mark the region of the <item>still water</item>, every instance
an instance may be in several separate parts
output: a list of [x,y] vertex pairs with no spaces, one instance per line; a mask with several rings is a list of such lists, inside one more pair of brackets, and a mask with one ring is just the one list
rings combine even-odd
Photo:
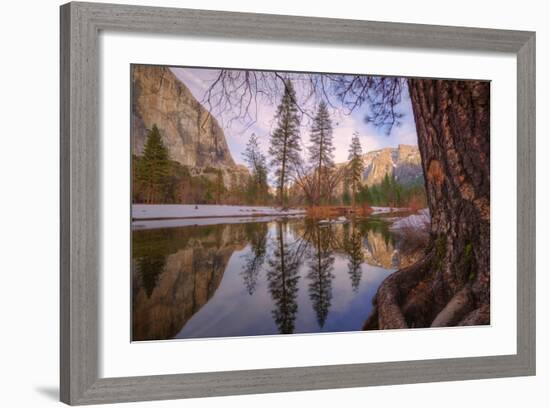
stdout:
[[381,281],[398,268],[412,263],[416,255],[403,252],[398,238],[390,233],[384,220],[373,217],[354,222],[324,225],[302,219],[195,226],[133,231],[132,278],[132,341],[304,333],[359,331],[372,310],[372,299]]

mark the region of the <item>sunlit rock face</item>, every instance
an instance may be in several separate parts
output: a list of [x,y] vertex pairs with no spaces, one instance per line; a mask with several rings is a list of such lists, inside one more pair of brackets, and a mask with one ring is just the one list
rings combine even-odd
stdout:
[[363,183],[369,186],[380,184],[386,175],[395,176],[396,180],[403,184],[408,184],[422,180],[423,175],[420,154],[417,146],[407,145],[400,144],[397,148],[386,148],[379,150],[366,153],[363,157],[364,166]]
[[242,185],[249,175],[247,167],[236,164],[229,150],[223,130],[215,118],[197,100],[183,82],[179,80],[169,68],[159,66],[135,65],[132,68],[132,110],[131,115],[132,153],[138,155],[142,154],[148,131],[155,123],[160,131],[163,142],[168,149],[170,158],[189,168],[194,175],[203,175],[213,181],[218,176],[208,169],[220,169],[225,186]]
[[[146,247],[138,248],[139,253],[134,255],[132,272],[133,278],[132,341],[172,339],[191,317],[213,296],[221,281],[227,264],[233,253],[245,247],[246,239],[243,228],[224,228],[224,226],[214,226],[209,230],[201,229],[200,235],[194,234],[193,229],[187,230],[185,234],[176,236],[169,235],[154,248]],[[135,234],[152,234],[161,232],[149,231],[134,231]]]
[[[364,168],[361,183],[370,187],[382,183],[386,175],[393,177],[400,183],[405,185],[416,184],[423,184],[423,173],[420,154],[417,146],[400,144],[397,148],[386,148],[368,152],[363,155],[363,162]],[[344,192],[345,186],[345,179],[335,187],[335,194],[338,196]],[[348,162],[336,164],[338,168],[342,168],[348,165]]]
[[168,147],[171,159],[188,166],[197,167],[215,166],[219,165],[233,167],[235,163],[231,155],[222,129],[215,118],[197,101],[191,92],[173,73],[169,68],[159,66],[133,65],[132,70],[132,125],[133,153],[138,155],[142,153],[148,129],[156,124],[160,131],[164,144]]

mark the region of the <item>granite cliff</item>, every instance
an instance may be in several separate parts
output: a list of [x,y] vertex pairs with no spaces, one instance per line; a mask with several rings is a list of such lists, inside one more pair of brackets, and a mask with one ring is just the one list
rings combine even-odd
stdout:
[[379,150],[366,153],[363,157],[364,166],[363,181],[368,187],[382,182],[386,174],[393,175],[397,181],[403,184],[410,184],[422,180],[423,175],[420,154],[417,146],[407,145],[400,144],[397,148],[386,148]]
[[133,65],[131,74],[132,96],[131,119],[132,153],[138,155],[142,154],[148,130],[155,124],[159,127],[163,142],[169,151],[170,159],[192,169],[194,174],[200,174],[205,168],[222,168],[225,185],[242,182],[248,174],[246,167],[235,163],[227,144],[223,130],[216,119],[193,95],[184,83],[167,67],[146,65]]

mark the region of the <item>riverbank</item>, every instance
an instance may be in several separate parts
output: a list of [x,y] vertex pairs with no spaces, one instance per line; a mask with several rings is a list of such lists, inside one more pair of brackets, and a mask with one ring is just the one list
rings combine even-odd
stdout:
[[[286,216],[306,215],[306,208],[293,208],[283,209],[279,207],[259,206],[227,205],[177,204],[132,204],[132,220],[139,220],[181,219],[198,218],[239,217]],[[389,214],[410,211],[410,208],[382,207],[376,207],[371,207],[373,212],[369,215]]]
[[132,230],[140,230],[164,228],[173,228],[195,226],[203,226],[223,224],[236,224],[266,222],[274,221],[280,219],[285,219],[302,218],[303,214],[297,214],[293,215],[276,215],[245,217],[236,216],[195,218],[177,218],[133,220],[132,225]]
[[[206,205],[193,205],[165,204],[161,205],[136,204],[132,206],[132,229],[149,229],[222,224],[233,224],[255,222],[265,222],[280,218],[298,218],[307,216],[307,209],[297,208],[283,209],[275,207],[259,206]],[[425,223],[429,221],[429,214],[423,210],[411,216],[414,220],[408,218],[411,210],[406,208],[384,207],[372,207],[372,211],[369,215],[380,215],[393,225],[389,227],[396,231],[414,229],[421,226],[425,228]],[[419,214],[422,222],[410,222],[416,220]]]
[[288,209],[284,209],[275,207],[259,206],[208,205],[179,204],[132,204],[132,220],[156,220],[179,219],[221,218],[222,217],[254,217],[277,216],[288,216],[303,215],[306,211],[300,208]]
[[393,231],[397,232],[410,229],[419,230],[425,230],[427,233],[430,222],[430,215],[429,210],[427,208],[416,211],[416,213],[409,215],[405,217],[397,218],[392,224],[390,228]]

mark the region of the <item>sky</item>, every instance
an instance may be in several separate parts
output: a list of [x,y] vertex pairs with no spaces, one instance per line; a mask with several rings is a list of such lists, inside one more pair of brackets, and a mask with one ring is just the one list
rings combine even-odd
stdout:
[[[417,138],[410,99],[406,91],[401,103],[397,106],[398,111],[404,114],[399,127],[394,127],[389,135],[382,129],[377,128],[371,124],[365,123],[366,107],[362,106],[349,114],[343,108],[330,108],[333,130],[334,157],[336,163],[345,162],[348,158],[348,149],[354,132],[358,132],[362,148],[364,153],[386,147],[396,147],[401,144],[417,145]],[[269,147],[269,137],[276,125],[274,118],[278,101],[271,101],[259,97],[257,113],[254,121],[240,121],[230,120],[238,114],[232,111],[219,112],[215,110],[211,113],[215,116],[223,130],[233,158],[238,164],[244,164],[243,154],[249,137],[254,132],[258,138],[263,151],[266,155]],[[205,92],[218,76],[218,69],[171,67],[172,71],[190,90],[198,101],[202,103],[208,110],[208,106],[204,102]],[[307,153],[311,123],[306,117],[301,126],[302,149],[303,153]],[[304,100],[304,97],[297,88],[297,100]]]

